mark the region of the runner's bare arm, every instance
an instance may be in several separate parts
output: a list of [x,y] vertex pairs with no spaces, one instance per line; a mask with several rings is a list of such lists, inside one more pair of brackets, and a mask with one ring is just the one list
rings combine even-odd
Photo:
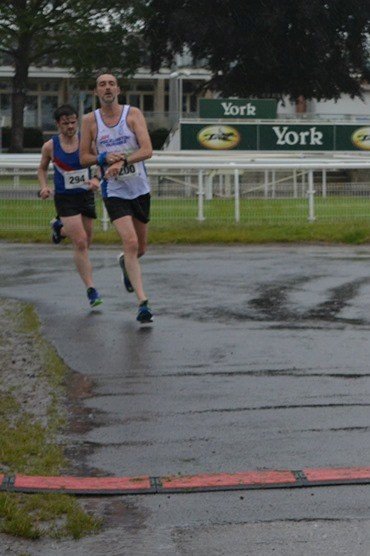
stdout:
[[135,134],[139,145],[139,149],[128,156],[128,162],[133,163],[145,160],[151,158],[153,152],[152,145],[147,126],[145,119],[141,111],[137,108],[131,106],[127,119],[127,123],[130,128]]
[[[96,165],[91,167],[90,168],[91,173],[91,177],[88,181],[89,189],[95,191],[99,189],[102,175],[101,168]],[[97,155],[96,151],[95,144],[93,144],[92,147],[93,152]]]
[[93,148],[94,139],[96,131],[96,125],[94,115],[93,113],[89,113],[83,117],[81,126],[80,147],[80,161],[81,165],[85,167],[97,164],[97,157],[96,153]]
[[48,184],[48,171],[49,165],[52,159],[52,146],[53,148],[52,140],[48,140],[43,146],[41,152],[41,158],[37,173],[40,187],[39,195],[43,199],[50,197],[52,191]]

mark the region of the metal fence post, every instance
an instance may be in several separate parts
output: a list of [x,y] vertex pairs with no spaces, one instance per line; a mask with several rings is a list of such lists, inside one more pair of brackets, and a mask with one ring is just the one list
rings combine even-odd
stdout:
[[235,205],[235,222],[238,223],[240,222],[240,191],[239,174],[239,170],[235,168],[234,173],[234,185]]
[[326,169],[323,169],[322,172],[322,194],[323,198],[326,198],[327,196],[327,176]]
[[272,181],[271,194],[271,198],[275,198],[276,194],[276,171],[274,170],[272,170],[271,175]]
[[20,182],[20,173],[19,175],[20,170],[18,168],[14,168],[13,183],[13,188],[15,189],[19,188]]
[[6,117],[2,116],[0,118],[0,153],[2,152],[3,148],[3,130],[5,123],[5,118]]
[[264,175],[264,196],[267,200],[268,196],[269,184],[268,185],[269,179],[269,171],[267,170],[265,170]]
[[103,202],[102,208],[103,206],[102,216],[102,220],[101,218],[102,223],[102,227],[103,231],[107,231],[108,229],[109,219],[107,211],[105,206]]
[[315,219],[314,195],[315,193],[314,187],[313,172],[312,170],[309,170],[308,175],[308,188],[307,192],[308,200],[308,207],[309,211],[308,220],[309,222],[313,222]]
[[198,213],[197,220],[199,221],[203,221],[205,220],[204,213],[204,197],[203,176],[203,170],[199,170],[198,175],[198,193],[197,191],[198,199]]
[[206,176],[206,181],[205,196],[206,200],[212,200],[213,196],[213,180],[214,174],[215,173],[211,172]]
[[297,182],[297,171],[295,170],[293,170],[293,197],[296,199],[298,197]]

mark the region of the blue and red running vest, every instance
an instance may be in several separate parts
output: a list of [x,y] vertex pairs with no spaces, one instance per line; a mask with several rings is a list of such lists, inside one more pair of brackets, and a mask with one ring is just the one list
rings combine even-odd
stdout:
[[66,172],[72,172],[75,170],[86,170],[87,172],[88,179],[90,179],[90,169],[84,167],[80,164],[79,155],[79,149],[71,153],[66,153],[61,147],[59,136],[57,135],[52,137],[53,145],[53,160],[52,160],[54,167],[54,181],[55,193],[62,194],[74,195],[82,192],[86,192],[87,187],[78,187],[78,178],[75,178],[76,184],[66,189],[65,184]]

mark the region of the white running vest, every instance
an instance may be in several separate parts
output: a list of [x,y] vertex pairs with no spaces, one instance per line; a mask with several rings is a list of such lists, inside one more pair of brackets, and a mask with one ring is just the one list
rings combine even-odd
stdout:
[[[128,113],[130,109],[130,105],[123,105],[121,117],[117,125],[113,126],[107,126],[104,122],[99,108],[94,113],[97,124],[96,146],[98,154],[105,152],[114,152],[123,153],[127,155],[139,149],[139,146],[135,135],[128,126],[126,121]],[[101,185],[103,197],[118,197],[124,199],[133,199],[139,196],[150,192],[150,185],[148,179],[144,162],[143,161],[133,164],[129,164],[121,170],[120,175],[115,178],[103,179]],[[108,168],[105,165],[103,172]]]

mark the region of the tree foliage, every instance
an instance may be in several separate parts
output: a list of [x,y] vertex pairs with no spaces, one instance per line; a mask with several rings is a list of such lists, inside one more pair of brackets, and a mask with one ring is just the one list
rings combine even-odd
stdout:
[[157,70],[163,62],[171,62],[175,53],[181,53],[186,46],[196,59],[205,59],[212,73],[211,88],[221,91],[224,95],[274,97],[288,96],[294,100],[303,95],[306,99],[337,99],[343,92],[353,96],[361,96],[361,83],[370,77],[368,38],[370,15],[370,0],[271,0],[183,0],[180,4],[169,0],[147,0],[145,8],[145,34],[151,54],[153,70]]
[[12,135],[11,150],[16,151],[22,150],[23,132],[23,113],[30,66],[58,66],[70,68],[82,82],[91,79],[92,71],[102,68],[108,68],[122,76],[130,75],[138,65],[140,60],[140,43],[139,26],[132,7],[136,2],[125,0],[0,0],[0,56],[4,62],[14,66],[14,72],[12,99]]

